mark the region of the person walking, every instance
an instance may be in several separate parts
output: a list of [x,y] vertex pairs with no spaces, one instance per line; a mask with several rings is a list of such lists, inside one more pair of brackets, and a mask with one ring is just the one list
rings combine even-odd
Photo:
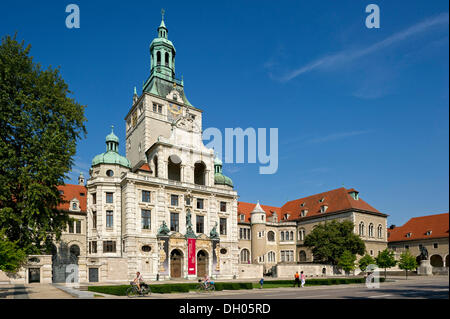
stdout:
[[300,274],[301,282],[301,286],[303,289],[305,282],[305,277],[306,277],[304,273],[303,272],[302,270],[301,272],[301,276]]
[[264,278],[261,278],[259,282],[260,284],[260,289],[262,289],[263,288]]
[[294,286],[292,287],[295,287],[296,283],[299,288],[300,286],[300,276],[298,272],[299,271],[297,271],[294,276]]

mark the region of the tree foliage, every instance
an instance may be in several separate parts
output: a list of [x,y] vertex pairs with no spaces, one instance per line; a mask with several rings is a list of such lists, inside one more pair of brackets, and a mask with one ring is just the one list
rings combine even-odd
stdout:
[[29,253],[40,252],[44,247],[48,247],[54,238],[59,238],[62,230],[67,222],[67,214],[57,212],[56,206],[62,201],[56,186],[64,183],[64,179],[73,165],[73,157],[76,151],[76,142],[86,134],[84,111],[84,107],[70,97],[72,93],[60,75],[59,70],[49,67],[45,70],[29,56],[30,46],[25,46],[23,40],[20,44],[15,37],[5,36],[0,46],[0,226],[7,238]]
[[375,264],[375,259],[371,256],[369,254],[365,254],[359,261],[358,264],[361,271],[365,271],[369,265],[374,264]]
[[315,260],[321,262],[330,263],[336,265],[339,259],[345,251],[349,251],[353,255],[359,254],[360,255],[364,254],[365,250],[365,245],[359,236],[354,233],[354,224],[350,221],[345,221],[339,222],[334,220],[332,221],[319,224],[314,227],[310,234],[306,236],[304,244],[311,249]]
[[342,255],[338,258],[338,264],[336,264],[340,267],[347,273],[355,269],[356,267],[355,263],[356,259],[356,255],[347,250],[345,250]]
[[7,272],[16,272],[20,267],[26,259],[26,254],[24,250],[17,245],[17,243],[8,240],[5,235],[5,231],[3,229],[0,233],[0,270]]
[[408,271],[411,271],[417,268],[418,266],[418,264],[416,258],[408,251],[410,250],[407,250],[400,255],[399,265],[398,263],[399,268],[405,270],[406,274],[406,279],[408,276]]
[[378,255],[375,259],[376,263],[380,268],[384,268],[385,270],[385,279],[386,277],[387,268],[389,268],[394,267],[397,263],[394,256],[394,252],[393,251],[386,248],[386,249],[378,253]]

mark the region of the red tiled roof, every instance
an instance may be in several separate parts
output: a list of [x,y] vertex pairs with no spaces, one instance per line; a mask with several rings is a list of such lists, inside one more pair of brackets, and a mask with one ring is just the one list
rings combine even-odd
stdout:
[[[87,187],[80,185],[66,184],[57,186],[58,190],[63,191],[62,197],[64,201],[57,207],[57,209],[69,211],[70,201],[74,198],[78,198],[81,212],[87,212]],[[79,195],[82,193],[85,195],[83,196]]]
[[[271,211],[275,212],[278,216],[278,220],[282,222],[282,218],[285,214],[289,214],[289,220],[295,220],[301,218],[300,216],[302,210],[308,210],[307,217],[323,214],[321,211],[321,206],[327,205],[328,207],[325,213],[329,213],[350,210],[361,210],[386,216],[360,198],[356,200],[348,193],[357,192],[354,188],[348,189],[342,188],[333,190],[294,200],[287,202],[281,207],[262,205],[261,206],[266,213],[268,217],[272,215]],[[245,214],[245,221],[250,221],[250,214],[256,205],[252,203],[238,202],[238,214]],[[318,201],[322,199],[324,200],[322,202]],[[304,203],[303,207],[300,205]]]
[[[389,242],[413,240],[434,238],[449,237],[449,213],[440,214],[418,217],[412,218],[406,223],[402,226],[396,227],[393,229],[388,229],[388,240]],[[426,235],[427,231],[431,231],[431,235]],[[407,233],[411,233],[411,237],[407,237]]]
[[[376,209],[371,206],[359,197],[356,201],[349,193],[357,191],[352,188],[348,190],[343,187],[337,189],[290,201],[283,205],[281,208],[281,213],[290,212],[291,214],[290,219],[299,219],[302,210],[307,209],[307,217],[323,214],[321,211],[321,206],[326,205],[328,207],[325,213],[329,213],[353,209],[356,210],[360,210],[374,213],[384,215]],[[304,208],[300,205],[304,203]],[[320,202],[321,198],[324,202]]]
[[[250,220],[251,213],[255,207],[257,205],[253,203],[242,202],[238,202],[238,216],[243,213],[245,216],[245,222],[249,222]],[[281,220],[281,208],[279,207],[270,206],[266,205],[260,205],[262,209],[266,212],[266,216],[268,217],[272,216],[273,213],[276,213],[278,216],[278,220]],[[242,221],[239,219],[238,217],[238,221]]]

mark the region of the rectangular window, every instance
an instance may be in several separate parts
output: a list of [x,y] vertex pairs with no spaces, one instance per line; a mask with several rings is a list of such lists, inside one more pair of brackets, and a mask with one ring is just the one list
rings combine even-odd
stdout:
[[158,113],[162,114],[162,106],[160,105],[158,105]]
[[89,244],[88,253],[91,254],[91,242],[89,242]]
[[81,222],[82,221],[78,220],[76,222],[76,232],[77,234],[81,234]]
[[92,193],[92,200],[93,204],[96,204],[96,193]]
[[196,216],[196,232],[199,233],[204,233],[204,216]]
[[148,204],[151,200],[150,195],[150,191],[148,191],[142,190],[142,202],[147,202]]
[[113,226],[113,211],[106,211],[106,227],[108,228],[112,228]]
[[196,205],[197,209],[204,209],[204,200],[202,199],[198,199],[196,200],[197,206]]
[[244,229],[242,228],[241,228],[239,230],[239,238],[241,239],[245,238],[243,236]]
[[179,214],[177,213],[171,213],[170,218],[170,230],[178,232],[179,230]]
[[116,242],[114,241],[104,241],[103,244],[103,252],[109,253],[110,252],[116,252]]
[[92,253],[95,254],[97,253],[97,241],[92,241],[91,244],[92,249]]
[[69,233],[74,233],[74,221],[70,221],[69,224]]
[[97,228],[97,215],[96,211],[93,211],[92,214],[92,219],[93,223],[92,224],[92,228],[95,229]]
[[178,195],[171,195],[171,206],[178,206]]
[[438,243],[433,243],[434,250],[435,249],[439,248],[438,247]]
[[220,210],[221,212],[225,212],[227,211],[226,209],[227,203],[225,202],[220,202]]
[[220,218],[220,235],[226,235],[227,233],[227,219],[225,218]]
[[142,229],[151,229],[151,211],[149,210],[142,209],[141,211],[141,215]]
[[409,245],[405,245],[405,247],[404,245],[405,249],[409,249]]
[[153,112],[157,112],[157,104],[153,104]]
[[106,195],[106,203],[113,203],[113,195],[114,193],[107,192]]

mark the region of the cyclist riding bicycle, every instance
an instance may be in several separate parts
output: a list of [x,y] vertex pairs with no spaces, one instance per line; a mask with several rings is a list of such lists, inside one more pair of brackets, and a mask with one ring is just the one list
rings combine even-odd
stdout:
[[141,293],[141,287],[142,285],[146,285],[141,274],[139,273],[141,272],[137,272],[136,275],[136,277],[133,282],[135,283],[137,287],[139,292]]
[[209,278],[208,275],[205,274],[204,278],[203,283],[205,287],[205,289],[208,289],[210,285],[210,283],[211,283]]

